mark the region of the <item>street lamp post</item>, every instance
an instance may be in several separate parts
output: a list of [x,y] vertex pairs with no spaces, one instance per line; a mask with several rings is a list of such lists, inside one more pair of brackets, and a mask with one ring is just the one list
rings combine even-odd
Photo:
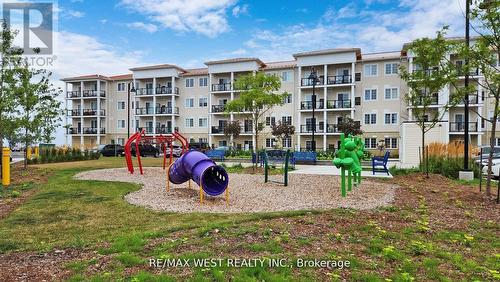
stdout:
[[131,118],[130,116],[131,106],[130,108],[131,102],[131,93],[135,93],[136,91],[134,87],[133,82],[129,82],[127,88],[128,86],[128,94],[127,113],[127,138],[130,138],[130,122]]
[[[469,83],[469,71],[468,67],[469,63],[468,54],[464,61],[465,67],[466,73],[465,71],[465,76],[464,87],[466,91],[465,93],[464,110],[464,118],[465,122],[464,133],[464,171],[469,171],[469,111],[469,93],[468,89]],[[470,22],[469,24],[470,18],[470,0],[466,0],[465,31],[465,38],[466,50],[468,51],[470,47],[470,38],[469,34],[470,26],[469,28]]]
[[312,141],[311,147],[311,149],[314,153],[316,150],[315,134],[316,128],[316,121],[315,114],[316,104],[316,100],[315,87],[318,80],[317,74],[314,67],[313,67],[309,76],[309,80],[312,81],[313,90],[312,97],[312,134],[311,143]]

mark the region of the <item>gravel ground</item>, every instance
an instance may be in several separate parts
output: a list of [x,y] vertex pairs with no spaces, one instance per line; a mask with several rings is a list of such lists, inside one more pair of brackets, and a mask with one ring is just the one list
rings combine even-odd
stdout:
[[[395,186],[390,184],[376,183],[369,179],[363,179],[361,186],[348,193],[346,198],[341,198],[340,187],[340,178],[336,176],[295,174],[289,175],[289,186],[285,187],[279,184],[265,183],[262,175],[239,174],[229,174],[229,188],[230,194],[229,205],[226,205],[224,194],[217,197],[205,196],[202,206],[199,202],[199,187],[192,181],[190,190],[187,183],[176,185],[170,184],[170,191],[166,192],[166,173],[160,168],[144,168],[144,176],[137,174],[132,175],[127,172],[126,168],[97,170],[84,172],[75,176],[76,179],[87,180],[118,181],[143,184],[143,188],[135,192],[130,193],[125,196],[125,200],[132,204],[149,208],[155,210],[177,212],[214,212],[219,213],[262,212],[317,209],[345,208],[370,209],[390,205],[394,198]],[[282,180],[282,176],[272,175],[271,180]]]

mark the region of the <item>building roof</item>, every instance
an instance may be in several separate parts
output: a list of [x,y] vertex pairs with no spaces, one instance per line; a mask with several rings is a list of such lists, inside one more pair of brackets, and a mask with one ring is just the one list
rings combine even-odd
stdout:
[[84,80],[98,79],[105,80],[109,80],[109,77],[97,74],[93,74],[91,75],[85,75],[73,77],[64,78],[60,79],[63,81],[67,81]]
[[123,74],[121,75],[109,76],[109,79],[112,80],[131,80],[133,78],[132,74]]
[[291,61],[283,61],[269,62],[265,63],[265,67],[261,68],[264,70],[279,69],[289,68],[293,68],[296,66],[296,62],[293,60],[289,60]]
[[259,65],[263,66],[265,65],[260,59],[256,58],[229,58],[231,59],[217,60],[205,62],[206,65],[219,64],[235,63],[242,62],[249,62],[253,61],[258,63]]
[[386,52],[368,53],[362,54],[361,59],[359,60],[366,61],[385,60],[395,59],[399,59],[402,56],[401,51],[389,51],[391,52]]
[[356,52],[357,55],[361,53],[361,49],[359,48],[335,48],[333,49],[329,49],[312,51],[304,52],[293,54],[293,58],[308,56],[322,55],[339,53],[352,52]]
[[181,75],[183,76],[189,76],[204,75],[208,75],[208,68],[194,68],[192,69],[186,69],[186,72]]
[[154,65],[139,67],[132,68],[129,70],[133,71],[148,70],[161,69],[174,68],[179,70],[182,72],[186,72],[186,70],[182,68],[172,64],[160,64],[158,65]]

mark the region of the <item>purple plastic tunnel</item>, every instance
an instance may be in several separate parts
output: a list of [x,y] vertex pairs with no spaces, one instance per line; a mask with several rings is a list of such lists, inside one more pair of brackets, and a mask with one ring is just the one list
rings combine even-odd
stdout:
[[175,161],[170,170],[169,175],[170,181],[175,184],[181,184],[191,179],[199,185],[201,184],[201,186],[205,193],[211,196],[216,196],[222,194],[226,189],[228,185],[228,175],[224,168],[218,165],[204,154],[197,151],[188,151]]

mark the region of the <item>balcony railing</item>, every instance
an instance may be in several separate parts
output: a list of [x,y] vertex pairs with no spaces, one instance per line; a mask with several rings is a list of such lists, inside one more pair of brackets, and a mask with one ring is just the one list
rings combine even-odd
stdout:
[[222,126],[212,126],[211,130],[212,134],[223,134],[224,132],[224,128],[226,127]]
[[81,92],[79,91],[67,91],[67,98],[80,98],[81,96]]
[[336,124],[327,124],[326,131],[326,133],[337,133],[339,132],[338,127],[338,125]]
[[212,112],[215,113],[220,113],[225,111],[225,105],[212,105]]
[[81,111],[77,109],[73,109],[75,110],[68,110],[68,116],[81,116]]
[[96,97],[100,96],[101,97],[105,97],[105,91],[103,90],[84,90],[83,92],[83,96],[84,98],[91,97]]
[[99,113],[99,116],[105,116],[105,110],[101,110],[99,111],[95,109],[83,109],[83,116],[98,116]]
[[[313,80],[309,78],[301,78],[301,86],[313,86]],[[318,80],[316,81],[316,85],[323,85],[324,83],[324,77],[318,77]]]
[[[449,131],[452,132],[464,132],[465,130],[466,122],[450,122],[450,126]],[[468,126],[469,132],[477,132],[478,130],[478,122],[468,122]]]
[[[172,94],[172,87],[162,86],[156,88],[156,94]],[[174,92],[175,94],[179,94],[179,88],[177,87],[175,87]],[[150,95],[149,93],[148,95]]]
[[212,84],[212,90],[213,92],[222,91],[230,91],[231,89],[231,83],[224,83],[220,84]]
[[327,79],[327,83],[328,85],[343,84],[348,84],[352,82],[352,78],[351,75],[339,75],[335,76],[328,76]]
[[[465,76],[466,71],[464,66],[458,65],[457,67],[457,71],[460,77],[461,76]],[[470,69],[469,75],[475,76],[479,75],[479,70],[478,68],[472,69]]]
[[327,103],[327,109],[336,109],[351,108],[351,100],[328,100]]
[[[305,125],[301,125],[300,128],[300,132],[303,133],[312,133],[314,128],[312,124],[307,124]],[[315,133],[323,133],[324,131],[324,125],[322,124],[317,124],[316,126]]]
[[148,107],[146,108],[136,108],[135,110],[135,114],[138,115],[153,115],[155,112],[155,108],[153,107]]
[[242,126],[241,129],[241,133],[246,134],[253,134],[253,127],[251,126]]
[[[304,110],[312,110],[313,108],[313,102],[311,101],[302,101],[301,104],[301,109]],[[323,100],[320,100],[316,102],[316,106],[315,109],[322,109],[324,108],[324,104]]]
[[[98,134],[98,129],[94,127],[89,127],[77,128],[71,127],[73,128],[68,128],[67,133],[70,134]],[[101,128],[100,130],[100,134],[105,134],[106,132],[105,128]]]
[[[431,96],[429,101],[426,101],[426,106],[434,105],[438,105],[439,103],[439,97],[437,95],[433,95]],[[422,98],[417,101],[414,101],[414,106],[422,106],[424,105],[424,101]]]
[[156,114],[179,114],[179,109],[178,107],[174,107],[176,108],[161,106],[163,107],[156,107],[156,111],[155,109]]
[[153,95],[154,93],[153,94],[153,89],[151,88],[137,88],[136,90],[136,94],[137,96],[146,95]]
[[72,127],[67,129],[67,134],[79,134],[81,133],[81,129],[79,128],[74,128]]
[[171,134],[172,132],[172,128],[168,127],[156,127],[156,134]]

